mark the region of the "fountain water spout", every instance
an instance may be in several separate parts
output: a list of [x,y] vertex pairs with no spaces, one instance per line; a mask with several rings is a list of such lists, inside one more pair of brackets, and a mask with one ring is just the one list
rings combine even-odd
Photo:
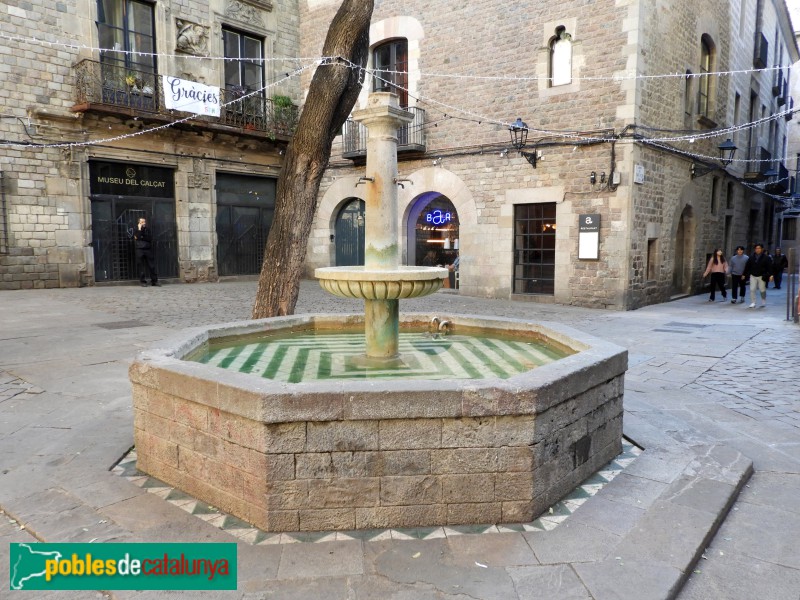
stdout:
[[439,322],[440,324],[440,319],[436,316],[434,316],[431,320],[429,326],[429,332],[435,332],[438,328]]
[[428,295],[439,289],[448,273],[445,268],[400,266],[400,242],[398,218],[398,186],[404,189],[403,183],[411,181],[398,178],[397,157],[397,132],[399,127],[412,121],[414,115],[400,108],[398,97],[390,93],[377,92],[370,95],[366,108],[354,112],[353,119],[364,124],[368,128],[366,173],[355,184],[370,182],[365,191],[366,228],[365,233],[365,263],[363,267],[330,267],[317,269],[315,273],[324,289],[334,294],[346,297],[364,298],[365,302],[365,324],[366,356],[371,362],[392,361],[399,357],[399,299]]

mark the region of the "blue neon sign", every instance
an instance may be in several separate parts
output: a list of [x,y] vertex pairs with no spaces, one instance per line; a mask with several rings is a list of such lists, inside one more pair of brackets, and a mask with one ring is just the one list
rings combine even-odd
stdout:
[[444,212],[438,209],[431,212],[427,213],[425,218],[426,222],[435,225],[440,225],[453,221],[452,213],[448,211]]

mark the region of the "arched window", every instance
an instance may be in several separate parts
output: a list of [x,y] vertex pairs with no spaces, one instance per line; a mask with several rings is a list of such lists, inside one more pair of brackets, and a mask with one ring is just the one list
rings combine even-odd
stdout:
[[373,66],[375,73],[373,87],[373,91],[395,93],[399,98],[400,107],[408,107],[408,41],[403,38],[387,41],[373,48]]
[[572,83],[572,37],[563,26],[558,26],[555,31],[555,36],[551,39],[550,46],[550,86],[553,87]]
[[714,47],[713,42],[709,36],[704,34],[701,39],[701,58],[698,91],[698,114],[703,117],[710,118],[711,104],[711,83],[709,73],[713,72],[714,63]]

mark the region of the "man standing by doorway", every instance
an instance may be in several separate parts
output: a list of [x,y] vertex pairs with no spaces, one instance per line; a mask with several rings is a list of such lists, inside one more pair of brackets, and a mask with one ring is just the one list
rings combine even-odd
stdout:
[[780,289],[781,287],[783,272],[788,266],[788,260],[786,256],[782,254],[781,249],[782,248],[776,247],[774,254],[772,257],[772,272],[774,283],[774,289]]
[[753,255],[751,255],[746,265],[745,272],[745,276],[750,278],[750,291],[751,303],[748,308],[756,308],[756,296],[757,290],[760,291],[761,297],[760,309],[766,307],[766,291],[768,281],[772,279],[772,269],[771,260],[768,254],[764,253],[763,249],[763,245],[759,243],[755,245]]
[[145,218],[141,217],[138,221],[137,228],[134,233],[136,257],[139,268],[140,286],[147,287],[147,276],[149,275],[152,286],[161,286],[156,272],[152,246],[152,234]]

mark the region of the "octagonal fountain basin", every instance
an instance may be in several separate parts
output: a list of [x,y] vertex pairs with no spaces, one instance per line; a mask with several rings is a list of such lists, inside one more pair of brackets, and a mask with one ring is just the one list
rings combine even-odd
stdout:
[[[407,314],[400,318],[400,364],[395,370],[385,367],[368,368],[347,358],[361,352],[356,332],[363,331],[363,315],[305,315],[234,323],[189,330],[139,355],[129,370],[133,390],[135,441],[140,470],[267,531],[309,531],[530,522],[621,451],[623,380],[628,358],[625,349],[558,324],[472,316],[440,315],[434,332],[430,325],[435,315]],[[439,325],[447,320],[448,335],[439,336]]]

